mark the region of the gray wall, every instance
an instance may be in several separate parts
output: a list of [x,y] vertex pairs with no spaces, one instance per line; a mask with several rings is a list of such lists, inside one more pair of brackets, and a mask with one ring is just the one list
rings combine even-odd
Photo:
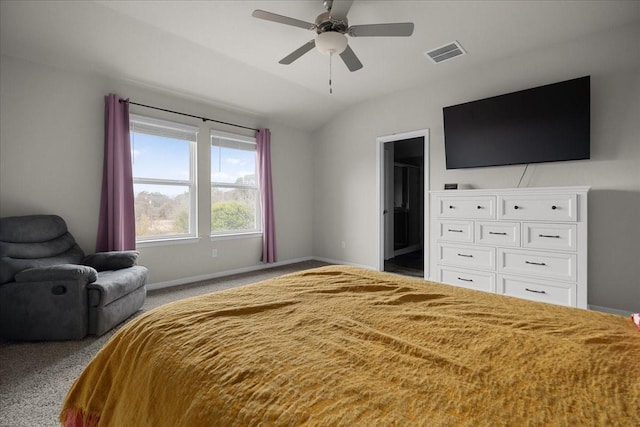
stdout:
[[[2,55],[0,64],[0,216],[40,213],[55,213],[65,218],[71,231],[86,252],[93,252],[95,248],[102,173],[104,126],[104,95],[113,92],[140,102],[253,127],[269,127],[272,132],[272,159],[274,194],[279,261],[311,257],[311,154],[310,135],[244,112],[235,112],[179,97],[156,89],[141,87],[99,76],[71,72]],[[213,275],[220,272],[260,266],[261,238],[211,241],[206,233],[197,243],[178,244],[140,248],[141,254],[140,263],[150,267],[152,283],[179,281],[186,278]],[[209,128],[214,126],[223,131],[239,132],[237,129],[132,106],[132,112],[193,124],[200,127],[198,146],[198,174],[206,184],[209,174]],[[209,206],[201,203],[198,212],[199,229],[208,232]],[[201,200],[208,200],[209,185],[202,185],[197,189]],[[218,249],[218,258],[210,256],[214,247]]]
[[[508,58],[435,81],[426,82],[423,86],[364,103],[343,112],[314,135],[314,194],[313,251],[315,255],[360,265],[377,266],[378,258],[376,163],[377,137],[426,128],[430,129],[430,189],[442,189],[444,183],[455,182],[478,188],[507,188],[517,186],[525,165],[456,170],[445,170],[442,107],[586,75],[592,76],[592,121],[591,160],[530,165],[521,186],[534,187],[587,185],[592,187],[589,202],[589,304],[622,310],[637,311],[640,301],[640,149],[640,28],[636,25]],[[446,63],[432,66],[447,67]]]
[[[592,160],[585,161],[530,165],[522,186],[590,185],[589,223],[589,304],[625,310],[637,310],[640,292],[640,144],[640,52],[637,47],[640,31],[637,25],[512,57],[435,81],[426,81],[421,87],[363,103],[342,112],[316,133],[308,134],[245,112],[210,105],[152,88],[141,87],[99,76],[71,72],[3,56],[0,61],[0,216],[34,213],[55,213],[64,217],[84,250],[91,252],[95,244],[102,165],[103,133],[103,96],[110,92],[144,102],[251,126],[271,127],[279,260],[293,260],[313,256],[375,267],[378,259],[377,176],[376,137],[426,128],[430,129],[430,188],[440,190],[445,182],[467,183],[477,188],[500,188],[516,186],[525,166],[514,166],[452,171],[445,170],[441,107],[589,74],[592,78]],[[212,241],[205,235],[198,243],[142,248],[141,262],[152,269],[151,283],[173,281],[259,265],[260,239]],[[199,206],[199,227],[206,230],[208,206]],[[200,148],[208,144],[208,128],[202,127]],[[207,160],[199,160],[200,173],[206,174]],[[218,247],[219,257],[211,259],[211,248]],[[176,116],[152,115],[175,120]]]

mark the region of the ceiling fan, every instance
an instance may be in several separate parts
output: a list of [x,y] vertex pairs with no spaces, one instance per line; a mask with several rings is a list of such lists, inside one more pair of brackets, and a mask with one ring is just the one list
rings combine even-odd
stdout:
[[402,37],[412,36],[414,23],[391,23],[360,25],[349,26],[347,16],[354,0],[323,0],[326,11],[317,16],[315,23],[308,22],[284,16],[262,10],[255,10],[251,15],[257,18],[314,31],[317,36],[279,61],[280,64],[290,64],[315,47],[323,53],[330,55],[339,54],[347,67],[352,72],[361,69],[363,65],[348,44],[346,36],[355,37],[379,37],[383,36]]

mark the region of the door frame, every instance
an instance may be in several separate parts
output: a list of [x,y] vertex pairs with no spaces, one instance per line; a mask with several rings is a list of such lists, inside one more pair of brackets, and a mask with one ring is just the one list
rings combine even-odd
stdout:
[[390,198],[395,195],[393,187],[395,170],[395,154],[394,156],[395,145],[391,143],[387,143],[383,144],[383,158],[382,163],[383,169],[381,173],[382,185],[383,189],[382,194],[382,216],[383,225],[382,232],[384,233],[382,237],[383,262],[382,267],[384,267],[384,262],[389,258],[394,256],[395,249],[394,245],[395,239],[395,232],[394,223],[395,213],[393,207],[393,202]]
[[384,144],[409,139],[423,137],[424,145],[423,160],[424,174],[424,198],[423,227],[424,231],[423,242],[423,250],[424,278],[428,279],[430,275],[430,264],[429,260],[430,244],[430,229],[429,225],[430,205],[429,191],[430,187],[430,179],[429,166],[430,162],[429,141],[429,129],[423,129],[378,137],[376,138],[377,146],[377,171],[376,175],[377,191],[378,242],[378,263],[377,267],[378,271],[384,271],[384,229],[385,225],[384,214],[384,166],[385,168]]

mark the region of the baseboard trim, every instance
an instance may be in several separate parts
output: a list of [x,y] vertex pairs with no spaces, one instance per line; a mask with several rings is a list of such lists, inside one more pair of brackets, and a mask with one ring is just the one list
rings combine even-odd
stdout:
[[401,249],[395,250],[394,251],[394,257],[418,251],[421,249],[419,244],[415,244]]
[[344,265],[348,265],[372,270],[377,270],[377,268],[372,266],[365,265],[338,260],[320,257],[313,257],[313,259],[319,261],[324,262],[330,264]]
[[630,316],[632,313],[631,311],[621,310],[602,306],[592,305],[591,304],[587,307],[591,310],[599,311],[611,314],[614,314],[626,316]]
[[353,263],[343,262],[345,261],[331,259],[320,257],[309,256],[305,257],[287,260],[269,264],[263,264],[218,272],[204,275],[194,276],[168,281],[147,284],[147,289],[150,291],[173,287],[200,281],[209,280],[227,276],[251,272],[302,262],[315,260],[331,264],[346,265],[350,265],[368,269],[376,270],[375,267]]
[[311,257],[302,257],[304,258],[299,258],[276,262],[276,263],[263,264],[218,272],[209,274],[187,277],[169,281],[147,284],[147,290],[151,291],[178,286],[190,283],[218,278],[228,276],[272,268],[312,260],[318,260],[317,258]]

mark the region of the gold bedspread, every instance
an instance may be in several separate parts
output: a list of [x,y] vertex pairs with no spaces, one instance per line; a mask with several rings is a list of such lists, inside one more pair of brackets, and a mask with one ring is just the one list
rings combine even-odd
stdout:
[[134,426],[317,425],[537,426],[640,425],[640,330],[626,317],[532,302],[352,267],[331,266],[287,275],[260,283],[174,302],[145,313],[124,326],[103,348],[78,379],[68,394],[60,419],[68,425]]

